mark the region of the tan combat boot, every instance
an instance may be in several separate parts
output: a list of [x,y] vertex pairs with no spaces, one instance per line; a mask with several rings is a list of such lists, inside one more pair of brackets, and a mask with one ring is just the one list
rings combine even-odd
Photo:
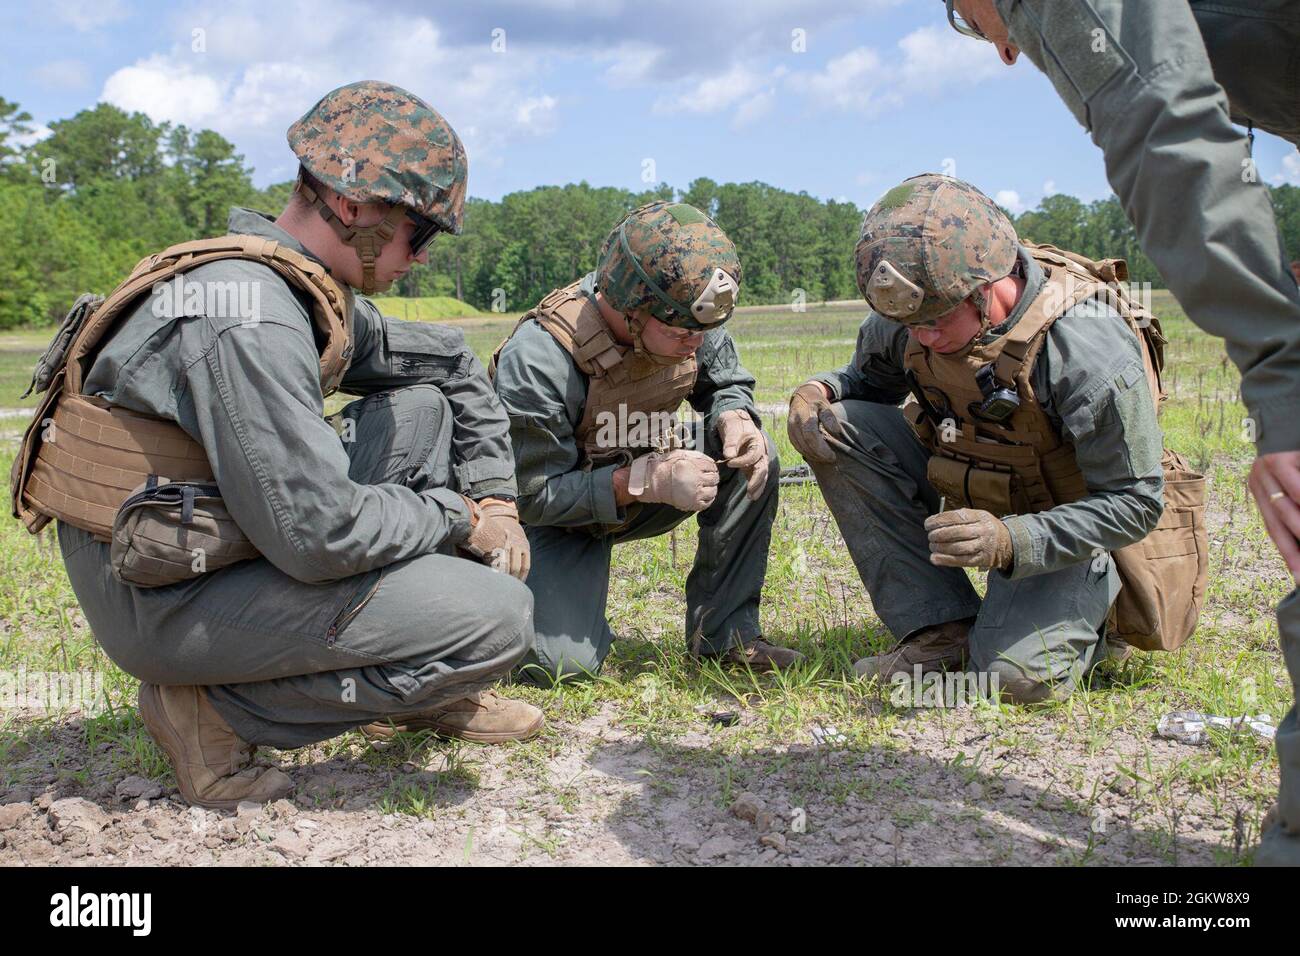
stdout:
[[742,646],[733,646],[724,654],[722,659],[729,663],[744,665],[756,671],[781,670],[787,669],[803,661],[804,655],[795,650],[770,644],[758,637],[753,641]]
[[904,673],[912,677],[916,665],[920,665],[922,673],[944,670],[960,670],[965,666],[969,632],[975,618],[968,618],[924,628],[912,635],[888,652],[861,659],[854,664],[855,673],[863,679],[880,676],[884,681],[896,673]]
[[397,733],[431,730],[439,736],[457,738],[483,743],[495,743],[527,739],[537,734],[543,725],[543,711],[527,702],[500,697],[495,690],[486,690],[458,700],[440,708],[368,724],[360,728],[367,737],[388,738]]
[[144,725],[171,761],[181,794],[191,804],[213,809],[234,809],[243,801],[264,803],[281,798],[293,789],[293,781],[281,770],[251,765],[254,746],[240,739],[212,705],[203,688],[193,685],[164,686],[142,683],[139,692],[139,709]]

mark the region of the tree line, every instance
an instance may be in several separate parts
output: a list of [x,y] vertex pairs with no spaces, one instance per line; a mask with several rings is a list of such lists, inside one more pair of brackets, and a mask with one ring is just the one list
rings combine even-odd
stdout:
[[[7,280],[0,284],[0,329],[56,323],[81,291],[107,292],[144,256],[177,242],[224,233],[229,206],[242,205],[277,214],[291,193],[291,181],[257,189],[244,157],[219,133],[160,122],[104,103],[50,124],[51,135],[30,145],[31,116],[0,96],[0,235],[5,235]],[[808,301],[858,298],[851,255],[864,210],[852,203],[824,200],[757,182],[727,184],[699,177],[682,192],[664,183],[641,192],[584,183],[541,187],[505,195],[499,202],[470,198],[461,237],[441,236],[431,247],[428,266],[417,266],[401,279],[393,293],[404,296],[452,295],[482,310],[521,311],[593,268],[605,235],[627,211],[655,198],[680,199],[709,213],[736,243],[744,269],[741,304],[788,303],[801,294]],[[1162,284],[1114,196],[1089,203],[1058,193],[1012,219],[1023,239],[1050,243],[1094,257],[1126,257],[1133,281]],[[1300,188],[1284,185],[1270,188],[1287,248],[1300,259]]]

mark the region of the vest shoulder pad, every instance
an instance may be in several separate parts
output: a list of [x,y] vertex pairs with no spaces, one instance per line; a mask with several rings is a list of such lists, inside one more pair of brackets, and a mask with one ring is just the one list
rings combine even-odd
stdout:
[[580,371],[590,376],[601,377],[621,362],[626,350],[615,341],[594,299],[581,292],[577,282],[569,286],[551,293],[540,302],[535,311],[535,318],[570,354]]

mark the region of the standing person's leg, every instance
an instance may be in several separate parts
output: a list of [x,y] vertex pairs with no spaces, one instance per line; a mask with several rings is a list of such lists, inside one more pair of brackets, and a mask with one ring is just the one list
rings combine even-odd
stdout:
[[[1263,834],[1255,859],[1256,865],[1277,865],[1300,866],[1300,717],[1294,697],[1293,704],[1278,728],[1276,740],[1281,779],[1277,807],[1277,822]],[[1284,660],[1296,695],[1300,698],[1300,590],[1294,590],[1280,604],[1277,611],[1279,638]]]
[[895,651],[860,661],[858,671],[865,677],[898,669],[910,672],[913,664],[957,665],[964,647],[967,624],[980,610],[980,600],[964,571],[931,564],[924,519],[938,511],[941,502],[926,477],[929,452],[921,445],[897,407],[851,399],[831,405],[839,421],[839,435],[827,435],[826,442],[837,453],[834,463],[809,462],[877,613],[901,645]]

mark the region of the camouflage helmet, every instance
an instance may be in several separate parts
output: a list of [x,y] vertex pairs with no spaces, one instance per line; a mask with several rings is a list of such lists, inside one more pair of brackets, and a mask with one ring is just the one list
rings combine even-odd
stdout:
[[467,159],[461,140],[447,121],[423,100],[397,86],[377,81],[362,81],[343,86],[327,94],[287,130],[287,141],[305,169],[330,189],[355,202],[398,204],[437,224],[443,231],[460,234],[467,186]]
[[906,325],[928,324],[952,310],[981,285],[1001,279],[1012,271],[1017,258],[1018,238],[1012,224],[990,199],[973,186],[955,178],[934,174],[923,174],[908,179],[887,192],[865,215],[855,253],[857,280],[860,291],[875,312]]
[[597,264],[597,290],[611,306],[626,315],[642,308],[667,325],[696,331],[722,325],[732,316],[741,276],[741,268],[734,244],[710,218],[690,204],[656,201],[636,209],[623,218],[603,244]]

